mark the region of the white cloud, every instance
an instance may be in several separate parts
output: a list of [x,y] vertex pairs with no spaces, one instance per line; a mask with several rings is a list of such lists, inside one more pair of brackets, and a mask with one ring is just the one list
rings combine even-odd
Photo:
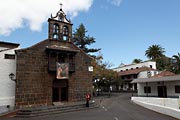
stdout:
[[93,0],[47,0],[1,0],[0,9],[0,16],[1,14],[0,21],[0,35],[8,35],[13,31],[19,28],[21,28],[25,26],[26,25],[33,31],[40,31],[42,27],[42,24],[47,21],[47,20],[50,16],[51,12],[54,16],[60,7],[59,4],[60,2],[63,3],[63,9],[70,17],[74,17],[78,15],[79,12],[84,11],[88,11],[91,6],[93,2]]
[[109,0],[107,1],[114,5],[119,7],[121,5],[122,1],[123,0]]

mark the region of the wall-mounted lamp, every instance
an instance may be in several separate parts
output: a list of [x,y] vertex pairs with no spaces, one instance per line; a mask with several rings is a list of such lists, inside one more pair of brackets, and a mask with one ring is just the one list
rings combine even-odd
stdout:
[[11,73],[10,72],[9,77],[12,81],[16,81],[15,74]]

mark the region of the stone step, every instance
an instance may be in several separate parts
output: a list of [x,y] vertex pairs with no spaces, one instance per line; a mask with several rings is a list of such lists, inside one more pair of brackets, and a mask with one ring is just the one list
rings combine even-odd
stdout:
[[85,104],[77,104],[73,105],[57,106],[44,106],[33,108],[29,108],[23,109],[18,112],[17,113],[15,117],[32,117],[41,116],[53,114],[57,114],[71,112],[85,110],[94,109],[92,108],[96,108],[99,106],[95,103],[90,103],[89,107],[86,107]]

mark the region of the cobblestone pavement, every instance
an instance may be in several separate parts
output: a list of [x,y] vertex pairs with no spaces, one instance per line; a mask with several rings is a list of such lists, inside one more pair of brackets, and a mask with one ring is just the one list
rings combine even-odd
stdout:
[[177,119],[161,114],[154,112],[145,108],[139,106],[131,102],[130,98],[131,94],[124,93],[120,93],[118,94],[114,94],[109,97],[107,96],[103,96],[95,98],[96,102],[98,103],[100,107],[95,109],[91,109],[83,111],[72,112],[68,113],[58,114],[45,116],[30,118],[6,118],[3,120],[177,120]]

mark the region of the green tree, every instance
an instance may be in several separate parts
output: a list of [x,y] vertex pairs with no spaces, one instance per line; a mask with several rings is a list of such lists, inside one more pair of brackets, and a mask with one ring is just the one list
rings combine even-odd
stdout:
[[131,62],[134,63],[139,63],[144,62],[140,59],[135,59]]
[[171,58],[167,57],[164,55],[163,56],[157,59],[156,61],[157,69],[161,71],[165,70],[170,71],[171,71]]
[[88,36],[86,35],[87,31],[84,25],[82,24],[80,24],[78,28],[77,28],[73,34],[73,43],[83,50],[85,53],[92,53],[97,52],[102,49],[98,48],[97,49],[95,48],[88,48],[87,46],[92,44],[96,42],[95,39],[96,38],[90,37],[88,34]]
[[110,69],[111,65],[109,62],[103,62],[103,56],[104,55],[100,54],[99,55],[98,54],[94,60],[93,60],[92,64],[94,69],[93,70],[93,84],[96,90],[97,89],[101,89],[101,91],[110,91],[110,86],[112,85],[116,86],[120,84],[121,83],[119,77],[118,78],[118,73]]
[[179,55],[175,55],[171,56],[173,57],[172,68],[173,66],[172,70],[174,73],[179,74],[180,72],[180,53],[177,54]]
[[159,45],[153,45],[151,46],[145,51],[145,55],[150,59],[156,61],[157,59],[162,57],[162,55],[163,57],[165,52],[164,48],[163,48]]

